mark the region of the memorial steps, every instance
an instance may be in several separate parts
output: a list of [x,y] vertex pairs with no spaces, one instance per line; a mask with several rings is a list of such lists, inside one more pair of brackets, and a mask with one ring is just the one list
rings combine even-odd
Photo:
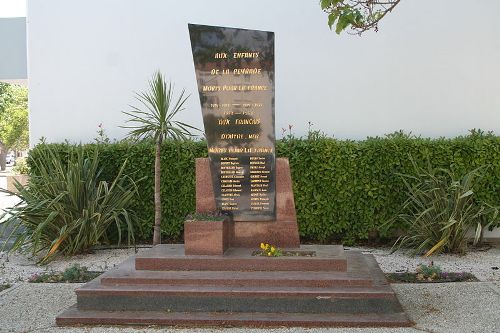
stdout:
[[[330,327],[341,326],[407,326],[411,325],[394,293],[372,255],[365,255],[356,251],[343,251],[341,246],[302,246],[301,250],[316,251],[316,257],[276,257],[272,258],[253,256],[251,249],[230,249],[222,256],[183,256],[183,245],[161,245],[134,257],[76,290],[77,304],[58,316],[56,322],[60,326],[86,324],[206,326],[244,326],[261,327],[284,326]],[[270,263],[277,265],[259,265],[255,262]],[[236,271],[235,261],[243,268]],[[167,263],[175,264],[168,268]]]
[[296,313],[292,314],[272,313],[208,313],[204,312],[192,313],[170,313],[163,311],[135,312],[134,311],[120,312],[78,311],[75,306],[66,311],[66,317],[58,318],[58,325],[74,325],[75,322],[81,325],[94,325],[98,324],[105,325],[148,325],[181,326],[191,327],[193,326],[222,327],[226,326],[231,327],[314,327],[392,327],[411,326],[404,313],[386,314],[305,314]]

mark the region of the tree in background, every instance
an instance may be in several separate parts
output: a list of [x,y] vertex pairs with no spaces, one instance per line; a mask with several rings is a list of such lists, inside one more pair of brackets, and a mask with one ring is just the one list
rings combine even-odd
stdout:
[[122,127],[130,129],[129,136],[133,139],[153,139],[155,143],[154,190],[155,219],[154,224],[153,241],[153,245],[161,244],[161,206],[160,185],[161,163],[160,157],[162,141],[166,139],[183,140],[191,137],[190,130],[196,130],[196,128],[179,121],[173,120],[174,116],[184,109],[184,104],[189,96],[185,96],[185,90],[183,90],[176,101],[174,99],[174,89],[171,83],[167,84],[160,72],[156,72],[153,77],[149,82],[149,91],[136,93],[136,98],[140,103],[142,107],[131,106],[132,112],[122,112],[131,118],[126,121],[132,125]]
[[28,120],[28,89],[22,86],[0,83],[0,169],[5,171],[5,163],[6,155],[9,150],[24,150],[28,148],[29,137]]
[[350,28],[354,34],[360,35],[364,32],[370,30],[378,31],[378,23],[399,4],[401,0],[320,0],[321,7],[328,15],[328,24],[331,30],[334,25],[337,35],[348,28]]

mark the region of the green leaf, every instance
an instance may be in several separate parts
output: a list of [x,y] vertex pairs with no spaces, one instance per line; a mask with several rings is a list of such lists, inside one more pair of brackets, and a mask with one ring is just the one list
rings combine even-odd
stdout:
[[335,23],[335,22],[339,16],[337,11],[334,11],[328,15],[328,24],[330,29],[332,29],[332,27]]
[[330,6],[334,0],[322,0],[320,1],[321,9],[325,10],[323,9],[325,9],[329,7],[330,7]]

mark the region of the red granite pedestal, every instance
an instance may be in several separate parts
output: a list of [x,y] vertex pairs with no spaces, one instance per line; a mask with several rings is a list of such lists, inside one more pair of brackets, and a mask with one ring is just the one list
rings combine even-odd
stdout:
[[229,217],[226,217],[221,220],[207,220],[193,220],[184,222],[184,235],[185,255],[223,255],[225,251],[229,248],[230,232],[230,224]]
[[[272,244],[284,248],[298,248],[300,244],[290,170],[288,160],[284,158],[276,158],[276,221],[243,221],[230,223],[229,241],[230,247],[235,247],[258,248],[261,242]],[[196,209],[197,213],[206,213],[215,211],[216,207],[209,162],[209,158],[196,158]]]

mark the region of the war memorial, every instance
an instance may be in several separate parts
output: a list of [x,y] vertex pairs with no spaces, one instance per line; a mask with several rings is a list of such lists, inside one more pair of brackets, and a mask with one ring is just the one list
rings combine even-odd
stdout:
[[[196,159],[196,220],[185,221],[184,244],[161,244],[130,258],[116,268],[107,272],[76,290],[77,303],[57,317],[56,321],[59,326],[108,324],[113,325],[238,326],[268,327],[277,326],[329,327],[340,326],[408,326],[412,324],[404,312],[395,294],[373,256],[347,250],[340,245],[300,245],[290,168],[287,159],[275,157],[275,100],[274,33],[270,32],[189,24],[189,30],[209,157]],[[263,255],[260,244],[269,244],[281,251],[279,256]],[[212,219],[213,211],[221,214]]]

